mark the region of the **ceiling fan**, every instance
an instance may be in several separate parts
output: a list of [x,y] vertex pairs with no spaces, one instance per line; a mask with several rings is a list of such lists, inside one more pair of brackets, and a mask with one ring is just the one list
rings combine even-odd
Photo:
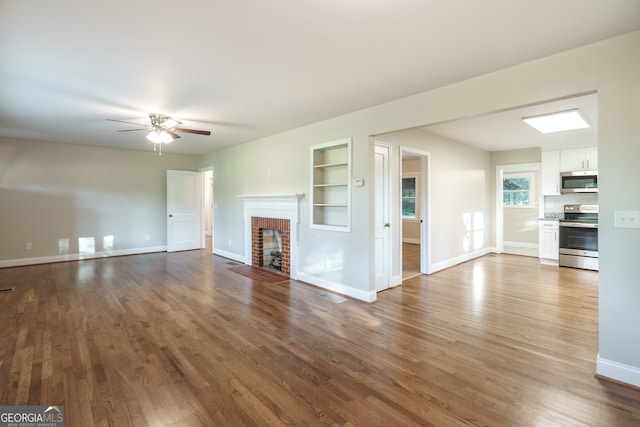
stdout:
[[149,126],[136,123],[112,119],[106,120],[117,122],[130,124],[143,127],[134,129],[126,129],[118,130],[118,132],[125,132],[146,130],[150,131],[146,137],[150,141],[154,143],[154,152],[157,145],[160,156],[162,153],[162,144],[167,144],[182,137],[176,132],[187,133],[210,136],[210,131],[190,129],[177,127],[183,123],[167,115],[163,114],[150,113],[149,116],[151,123]]

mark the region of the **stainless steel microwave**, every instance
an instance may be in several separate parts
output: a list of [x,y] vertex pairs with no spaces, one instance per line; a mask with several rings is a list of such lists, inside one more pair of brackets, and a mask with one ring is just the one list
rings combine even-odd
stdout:
[[561,193],[589,193],[598,192],[598,171],[574,171],[572,172],[562,172],[560,175]]

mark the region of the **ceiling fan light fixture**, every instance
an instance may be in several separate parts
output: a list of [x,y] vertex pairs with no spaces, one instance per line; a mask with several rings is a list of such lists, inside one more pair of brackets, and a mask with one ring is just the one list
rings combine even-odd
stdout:
[[130,122],[112,119],[107,120],[130,124],[138,126],[143,126],[136,129],[130,129],[120,130],[117,132],[140,131],[145,130],[150,131],[146,136],[147,140],[153,143],[154,152],[158,151],[161,156],[162,152],[162,145],[170,143],[182,137],[176,132],[209,136],[212,132],[205,130],[200,130],[177,127],[183,123],[174,119],[167,115],[162,114],[150,113],[149,117],[151,124],[150,126],[141,125],[137,123]]
[[588,128],[589,124],[578,109],[570,110],[535,116],[522,118],[523,121],[537,130],[542,133],[551,133],[577,129]]
[[152,130],[147,136],[146,138],[155,144],[167,144],[173,141],[174,140],[172,136],[170,134],[163,130],[157,131],[159,130]]

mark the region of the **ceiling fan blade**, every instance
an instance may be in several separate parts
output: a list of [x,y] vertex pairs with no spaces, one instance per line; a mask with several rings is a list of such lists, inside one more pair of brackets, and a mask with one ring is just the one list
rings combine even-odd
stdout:
[[181,128],[173,128],[174,131],[179,132],[196,134],[200,135],[204,135],[208,136],[212,134],[211,133],[210,131],[197,130]]
[[173,129],[183,123],[177,120],[170,117],[169,117],[162,121],[161,126],[165,128],[172,129]]
[[117,132],[124,132],[139,131],[150,130],[147,128],[141,128],[137,129],[129,129],[117,130]]
[[138,126],[142,126],[146,128],[148,126],[142,124],[125,121],[118,120],[114,119],[110,119],[108,118],[105,120],[112,121],[122,123],[130,124]]

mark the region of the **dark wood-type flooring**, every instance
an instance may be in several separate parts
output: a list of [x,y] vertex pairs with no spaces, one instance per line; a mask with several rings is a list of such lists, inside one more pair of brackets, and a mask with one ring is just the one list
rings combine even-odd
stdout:
[[380,293],[378,302],[371,304],[351,300],[338,304],[317,296],[325,291],[296,281],[262,285],[229,270],[229,261],[202,251],[162,253],[13,268],[0,269],[0,286],[16,285],[16,291],[0,293],[0,405],[64,405],[67,426],[278,426],[282,425],[393,426],[415,425],[564,426],[640,426],[640,391],[594,377],[598,343],[597,272],[542,266],[534,258],[490,255],[432,275],[415,277],[396,288]]
[[421,264],[420,255],[420,244],[414,244],[403,242],[402,245],[402,255],[403,269],[402,276],[404,281],[414,276],[421,274],[420,269]]

